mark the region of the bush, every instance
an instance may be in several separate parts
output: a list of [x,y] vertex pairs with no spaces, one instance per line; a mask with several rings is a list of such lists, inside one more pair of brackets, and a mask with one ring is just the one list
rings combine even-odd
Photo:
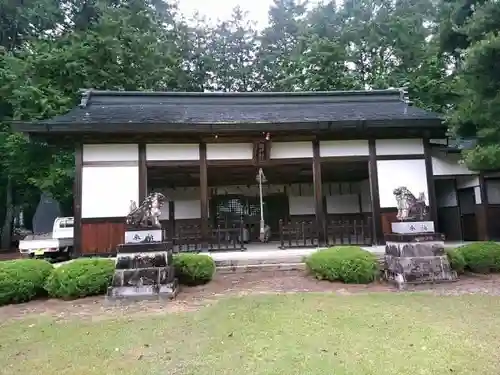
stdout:
[[66,299],[71,299],[100,294],[105,293],[113,277],[115,266],[115,262],[110,259],[91,258],[89,259],[78,259],[62,265],[54,269],[54,270],[47,280],[45,288],[51,297]]
[[458,250],[463,255],[467,268],[474,272],[482,273],[495,272],[500,271],[500,245],[493,242],[478,242],[459,247]]
[[212,278],[215,271],[215,264],[213,260],[210,256],[201,254],[179,254],[174,256],[174,267],[176,276],[181,284],[188,285],[198,285],[208,283]]
[[464,273],[466,265],[466,262],[462,253],[459,248],[455,248],[457,249],[450,249],[446,250],[446,252],[451,268],[457,272],[459,274],[460,274]]
[[358,247],[350,246],[348,247],[336,247],[316,252],[309,256],[306,260],[306,265],[308,269],[318,280],[341,281],[345,283],[369,283],[375,280],[380,271],[378,261],[375,255]]
[[46,280],[53,270],[53,266],[48,262],[43,260],[27,259],[20,259],[0,262],[0,305],[11,303],[19,303],[28,301],[36,297],[45,295],[44,286]]

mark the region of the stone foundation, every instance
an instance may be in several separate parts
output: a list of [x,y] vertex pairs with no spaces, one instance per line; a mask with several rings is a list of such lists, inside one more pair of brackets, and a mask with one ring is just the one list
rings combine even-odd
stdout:
[[179,289],[173,265],[172,246],[166,243],[161,242],[159,243],[137,243],[119,245],[117,249],[117,256],[115,270],[111,285],[108,289],[107,297],[111,298],[157,298],[162,297],[171,299],[175,297]]
[[396,282],[399,284],[404,283],[443,282],[456,280],[457,276],[456,272],[452,270],[445,252],[444,245],[444,235],[437,233],[398,233],[384,236],[386,240],[385,257],[385,275],[388,280]]

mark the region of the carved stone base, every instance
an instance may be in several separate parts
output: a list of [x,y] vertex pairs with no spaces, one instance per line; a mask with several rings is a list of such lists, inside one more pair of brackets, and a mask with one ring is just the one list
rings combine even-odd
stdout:
[[401,234],[420,233],[434,233],[434,221],[415,221],[413,222],[409,221],[406,222],[395,222],[391,223],[391,228],[393,233]]
[[117,256],[114,275],[107,294],[108,298],[154,298],[159,297],[174,298],[178,291],[178,284],[175,274],[173,263],[172,247],[165,243],[158,243],[124,244],[117,247]]
[[385,261],[385,272],[386,278],[390,281],[409,283],[442,282],[447,281],[453,281],[457,279],[457,273],[452,270],[445,252],[442,235],[435,233],[430,234],[414,235],[408,235],[394,234],[386,236]]

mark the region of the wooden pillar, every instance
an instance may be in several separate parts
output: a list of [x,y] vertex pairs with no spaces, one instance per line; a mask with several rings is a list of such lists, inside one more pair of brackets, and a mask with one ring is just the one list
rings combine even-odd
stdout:
[[316,220],[318,228],[318,237],[319,245],[322,246],[326,245],[326,227],[323,195],[322,190],[321,162],[320,155],[319,140],[313,140],[313,182],[314,188],[315,208]]
[[379,245],[384,243],[384,237],[381,224],[380,195],[379,197],[378,177],[377,164],[376,150],[375,139],[369,139],[369,159],[368,164],[369,172],[370,194],[371,198],[372,220],[372,231],[373,237],[372,241],[374,245]]
[[169,218],[168,222],[169,228],[169,234],[170,232],[169,240],[173,240],[175,237],[175,203],[173,200],[169,200],[168,210],[169,214]]
[[208,198],[208,186],[207,163],[207,152],[205,143],[200,143],[199,149],[200,157],[200,183],[201,225],[202,247],[202,251],[208,251],[209,230],[208,215],[209,211]]
[[139,206],[146,197],[148,193],[147,188],[147,176],[146,153],[146,145],[142,143],[138,145],[138,160],[139,182],[139,200],[138,204]]
[[478,239],[482,241],[489,241],[490,237],[489,228],[489,205],[487,191],[486,182],[484,177],[484,173],[479,173],[479,186],[480,192],[481,204],[476,205],[477,218],[476,218],[478,233]]
[[82,252],[82,189],[83,155],[83,146],[81,143],[77,143],[75,149],[75,173],[73,189],[74,197],[74,207],[73,211],[74,221],[73,248],[73,256],[77,257],[81,256]]
[[430,144],[428,139],[423,139],[424,147],[424,156],[425,162],[428,193],[430,220],[434,222],[435,232],[439,232],[438,211],[436,194],[434,177],[433,170],[431,150]]

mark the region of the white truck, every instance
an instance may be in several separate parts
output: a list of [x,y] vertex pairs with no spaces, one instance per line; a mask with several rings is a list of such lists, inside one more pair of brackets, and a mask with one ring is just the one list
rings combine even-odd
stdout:
[[22,255],[32,257],[54,258],[63,257],[68,259],[71,255],[73,247],[74,225],[74,217],[57,217],[54,221],[52,232],[40,234],[29,234],[23,239],[19,241],[19,250]]

